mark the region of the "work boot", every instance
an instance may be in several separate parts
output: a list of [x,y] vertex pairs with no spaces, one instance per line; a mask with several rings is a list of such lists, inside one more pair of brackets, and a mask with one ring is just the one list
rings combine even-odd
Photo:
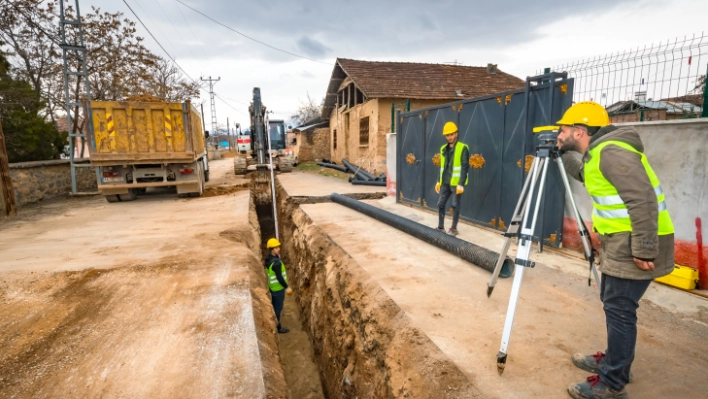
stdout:
[[283,326],[279,327],[278,330],[277,330],[279,334],[284,334],[289,332],[290,330],[289,328]]
[[447,233],[449,235],[453,236],[457,236],[459,233],[457,229],[455,228],[450,228]]
[[[601,368],[605,362],[605,354],[601,352],[597,352],[596,354],[590,355],[584,355],[580,353],[573,354],[572,360],[573,364],[581,369],[592,373],[599,374]],[[633,378],[633,375],[630,371],[629,378],[629,382],[632,382]]]
[[624,388],[618,391],[613,390],[603,382],[600,379],[598,375],[588,376],[585,382],[572,384],[568,387],[568,391],[571,396],[576,399],[627,399],[627,394]]

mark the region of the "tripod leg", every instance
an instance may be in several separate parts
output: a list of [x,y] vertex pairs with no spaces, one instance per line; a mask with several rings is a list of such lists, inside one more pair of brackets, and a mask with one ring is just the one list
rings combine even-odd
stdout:
[[[505,366],[514,319],[523,277],[526,267],[533,267],[535,263],[529,262],[529,258],[533,242],[533,234],[536,224],[542,198],[548,166],[548,158],[544,157],[539,159],[531,184],[531,190],[527,198],[521,232],[520,241],[515,264],[522,267],[517,268],[513,283],[502,336],[501,348],[497,355],[497,368],[500,375],[503,373]],[[541,169],[541,177],[530,226],[528,224],[529,214],[531,210],[531,204],[538,174],[538,169]]]
[[[590,272],[594,275],[596,282],[596,287],[599,289],[600,282],[596,268],[594,264],[594,255],[592,251],[592,243],[590,234],[579,212],[573,196],[562,158],[559,155],[556,159],[559,166],[560,172],[564,185],[572,206],[574,217],[578,226],[578,232],[581,238],[583,244],[585,259],[589,261],[590,265]],[[589,286],[591,277],[589,276],[588,280]]]
[[527,177],[525,181],[518,201],[515,208],[512,219],[505,235],[507,238],[505,239],[503,247],[494,269],[490,282],[488,283],[487,296],[490,297],[492,293],[512,242],[512,238],[518,232],[522,218],[526,208],[526,199],[533,174],[536,172],[537,158],[535,158],[532,167],[531,172]]

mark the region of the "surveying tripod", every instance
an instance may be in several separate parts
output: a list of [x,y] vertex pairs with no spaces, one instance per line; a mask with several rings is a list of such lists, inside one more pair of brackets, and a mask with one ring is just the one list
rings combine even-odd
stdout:
[[[518,249],[514,265],[522,266],[516,268],[502,336],[501,348],[497,355],[497,369],[500,375],[503,373],[507,358],[507,352],[521,285],[526,268],[533,268],[536,263],[529,261],[538,214],[546,181],[549,162],[552,158],[557,161],[565,188],[571,203],[573,211],[578,227],[578,231],[583,243],[585,259],[589,261],[589,270],[588,285],[591,285],[592,274],[599,285],[599,279],[594,263],[594,256],[589,232],[580,215],[572,194],[561,156],[556,145],[559,130],[559,126],[543,126],[534,128],[534,134],[538,134],[539,143],[536,147],[536,152],[530,172],[525,181],[508,230],[503,234],[506,238],[487,290],[487,296],[490,297],[495,285],[513,238],[518,238]],[[530,212],[533,205],[533,213]]]

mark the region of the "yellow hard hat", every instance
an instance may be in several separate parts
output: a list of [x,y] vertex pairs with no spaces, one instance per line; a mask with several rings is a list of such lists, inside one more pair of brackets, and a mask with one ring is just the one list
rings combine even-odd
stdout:
[[610,124],[609,116],[605,108],[598,103],[586,101],[588,102],[580,102],[572,106],[566,111],[561,120],[555,123],[559,125],[566,125],[570,126],[577,125],[583,125],[591,127],[603,127]]
[[450,121],[445,124],[443,128],[443,135],[447,135],[456,133],[458,130],[457,125],[453,122]]
[[267,249],[271,249],[274,248],[281,246],[281,244],[276,238],[272,238],[267,241]]

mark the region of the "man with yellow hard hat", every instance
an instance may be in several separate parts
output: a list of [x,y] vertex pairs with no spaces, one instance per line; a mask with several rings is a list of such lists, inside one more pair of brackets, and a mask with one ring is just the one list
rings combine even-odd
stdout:
[[[658,178],[643,152],[644,146],[636,130],[629,126],[618,127],[611,125],[606,110],[599,104],[592,102],[580,102],[568,109],[557,124],[562,127],[558,137],[558,148],[565,152],[562,157],[567,173],[584,184],[593,201],[592,222],[602,244],[600,259],[601,282],[600,293],[606,318],[607,336],[606,351],[587,356],[576,353],[571,359],[577,367],[595,374],[583,382],[569,385],[568,391],[572,397],[586,399],[609,398],[628,398],[624,386],[630,382],[630,369],[634,359],[637,331],[637,309],[641,298],[654,278],[669,274],[674,269],[674,228],[668,211],[664,193]],[[582,161],[568,152],[575,151],[582,155]]]
[[464,190],[464,186],[468,184],[469,154],[469,147],[465,144],[458,141],[458,130],[457,125],[453,122],[447,122],[443,128],[443,134],[448,142],[440,148],[440,177],[435,187],[436,192],[440,195],[438,203],[439,215],[439,221],[437,230],[444,232],[444,228],[445,208],[449,198],[452,197],[452,206],[453,210],[452,225],[447,234],[454,236],[458,235],[457,227],[460,211],[460,198]]
[[292,295],[292,290],[288,285],[288,281],[285,266],[280,257],[281,244],[276,238],[272,238],[267,241],[267,249],[270,251],[265,260],[265,265],[268,281],[269,291],[270,289],[272,303],[277,321],[277,331],[282,334],[290,331],[287,327],[281,326],[280,317],[284,306],[285,294]]

